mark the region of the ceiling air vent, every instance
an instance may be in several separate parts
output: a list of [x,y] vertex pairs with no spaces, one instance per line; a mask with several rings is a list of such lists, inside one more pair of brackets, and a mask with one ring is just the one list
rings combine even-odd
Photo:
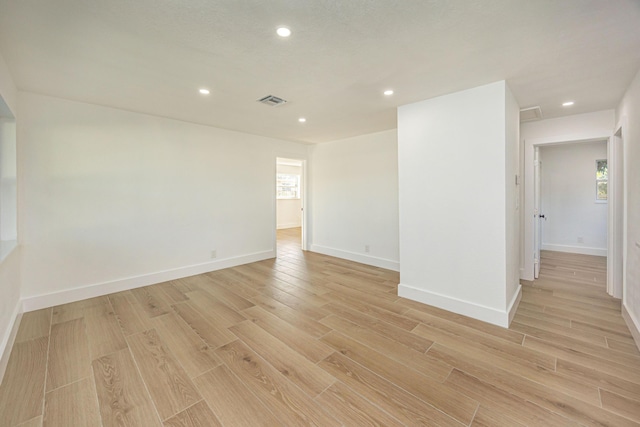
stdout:
[[268,95],[258,100],[258,102],[268,105],[273,107],[281,105],[286,103],[287,101],[281,98],[272,95]]
[[525,108],[520,110],[520,122],[524,122],[538,120],[542,119],[542,112],[539,106]]

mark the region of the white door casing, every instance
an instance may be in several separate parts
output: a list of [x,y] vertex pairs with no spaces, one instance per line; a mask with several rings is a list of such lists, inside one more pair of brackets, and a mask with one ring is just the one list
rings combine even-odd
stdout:
[[612,136],[610,131],[602,130],[588,130],[583,132],[577,131],[570,135],[563,135],[539,138],[523,139],[524,149],[524,206],[522,218],[523,236],[522,246],[524,263],[521,268],[521,279],[529,281],[534,280],[534,254],[535,222],[537,218],[534,214],[535,205],[534,202],[534,170],[535,148],[551,144],[601,141],[608,140]]
[[534,213],[533,211],[534,219],[534,279],[538,279],[541,265],[540,250],[542,244],[541,239],[542,234],[541,229],[542,226],[540,214],[541,204],[541,170],[540,151],[539,147],[535,147],[534,162]]

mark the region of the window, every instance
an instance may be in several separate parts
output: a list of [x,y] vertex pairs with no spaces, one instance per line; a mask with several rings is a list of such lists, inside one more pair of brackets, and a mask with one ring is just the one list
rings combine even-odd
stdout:
[[608,166],[607,159],[596,160],[596,201],[606,202],[608,198]]
[[277,174],[277,181],[276,185],[277,195],[277,199],[296,199],[300,198],[300,175],[286,174]]

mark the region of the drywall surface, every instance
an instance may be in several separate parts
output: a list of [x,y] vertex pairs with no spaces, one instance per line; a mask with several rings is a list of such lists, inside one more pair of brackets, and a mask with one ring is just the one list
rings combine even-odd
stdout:
[[4,59],[0,53],[0,117],[5,116],[11,116],[15,117],[17,113],[17,89]]
[[527,140],[550,139],[564,141],[578,141],[592,139],[594,134],[599,134],[603,132],[611,133],[613,126],[615,110],[604,110],[595,112],[537,121],[526,122],[521,125],[521,138]]
[[630,325],[638,346],[640,349],[640,71],[628,89],[617,111],[616,118],[618,123],[626,122],[627,126],[623,131],[623,135],[625,151],[625,165],[624,169],[626,173],[625,195],[626,203],[626,264],[624,268],[625,273],[623,293],[623,304],[631,319],[632,325]]
[[[519,112],[520,108],[514,96],[509,87],[505,84],[505,221],[506,255],[506,297],[507,309],[515,312],[515,307],[509,307],[509,304],[517,304],[514,300],[520,291],[519,275],[520,259],[520,193],[522,189],[520,174]],[[518,176],[518,185],[515,181]]]
[[579,142],[603,140],[607,139],[612,135],[615,118],[615,110],[605,110],[596,112],[539,121],[523,123],[520,132],[523,163],[524,204],[521,214],[522,237],[521,241],[522,261],[520,272],[520,278],[526,280],[534,280],[534,210],[533,189],[534,177],[533,173],[534,157],[534,146],[571,142]]
[[29,308],[37,308],[43,301],[30,303],[30,299],[62,292],[60,299],[85,298],[100,291],[112,291],[231,265],[274,256],[275,192],[275,158],[281,151],[305,159],[308,146],[99,106],[20,92],[21,123],[19,127],[22,210],[21,217],[24,246],[23,294]]
[[310,188],[312,216],[312,250],[398,271],[398,174],[396,129],[317,145],[311,147]]
[[[515,196],[508,197],[512,206],[507,209],[506,189],[516,190],[506,184],[507,175],[518,169],[512,145],[518,121],[511,110],[507,116],[507,85],[503,81],[400,107],[398,113],[399,186],[401,277],[399,295],[504,326],[508,325],[507,306],[507,240],[518,239],[514,223],[507,226],[506,213],[515,211]],[[510,124],[507,138],[507,119],[516,120],[515,126]],[[514,100],[509,100],[509,109],[513,110]]]
[[[296,199],[277,199],[277,228],[282,229],[298,227],[302,226],[302,214],[301,210],[302,206],[302,201],[301,197]],[[300,184],[303,185],[302,176],[302,169],[300,166],[284,165],[277,165],[277,173],[282,174],[300,175]]]
[[541,164],[541,209],[546,219],[542,221],[542,249],[602,256],[607,255],[607,217],[608,207],[606,203],[596,201],[596,159],[607,159],[607,145],[605,140],[601,142],[566,144],[540,147]]

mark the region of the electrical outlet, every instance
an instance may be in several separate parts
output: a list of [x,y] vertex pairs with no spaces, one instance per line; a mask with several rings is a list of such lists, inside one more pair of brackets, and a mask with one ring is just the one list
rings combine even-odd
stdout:
[[213,259],[217,258],[217,249],[216,251],[215,249],[211,251],[211,258]]
[[370,251],[370,245],[367,244],[367,246],[366,244],[364,248],[365,252],[365,253],[369,253]]
[[577,243],[584,243],[584,238],[582,237],[577,237]]

